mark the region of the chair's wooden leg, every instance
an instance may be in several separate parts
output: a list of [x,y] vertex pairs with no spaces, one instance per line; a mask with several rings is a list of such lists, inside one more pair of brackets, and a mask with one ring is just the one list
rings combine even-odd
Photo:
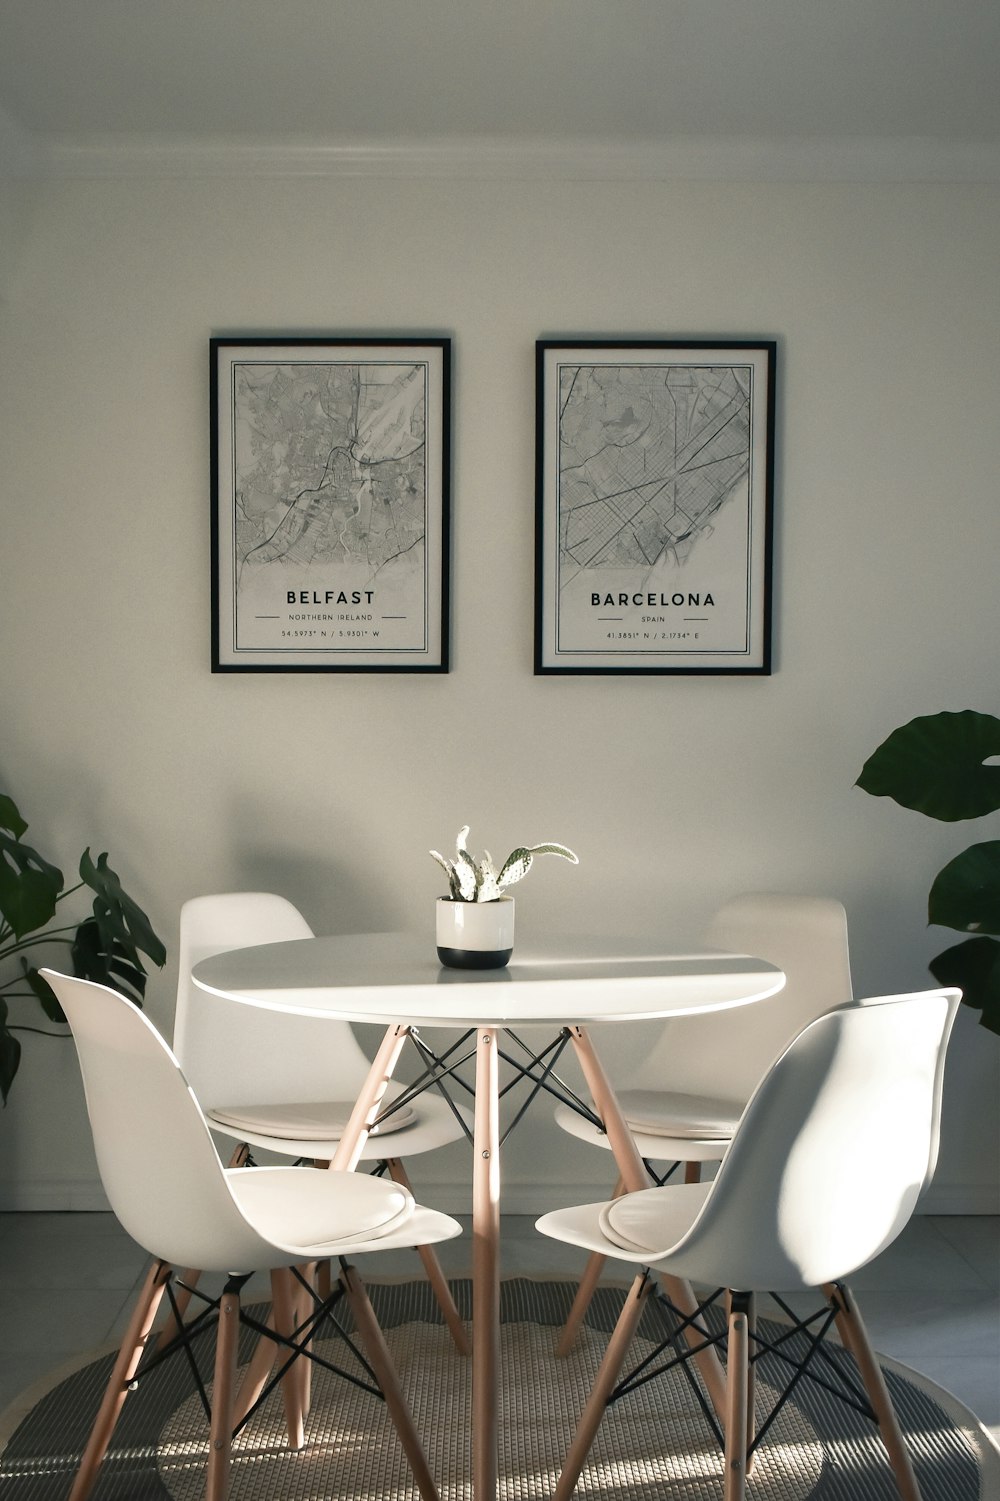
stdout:
[[[747,1298],[748,1345],[746,1401],[746,1444],[747,1450],[753,1442],[756,1434],[756,1361],[752,1359],[755,1348],[754,1337],[756,1333],[757,1319],[756,1296],[751,1292]],[[746,1477],[752,1476],[754,1466],[755,1454],[748,1453],[746,1460]]]
[[[281,1348],[266,1336],[260,1335],[233,1401],[232,1422],[234,1428],[241,1424],[265,1387]],[[268,1328],[275,1328],[275,1314],[273,1307],[266,1321]]]
[[164,1349],[176,1338],[180,1330],[180,1326],[189,1305],[193,1292],[199,1281],[201,1274],[200,1269],[190,1268],[181,1272],[175,1280],[179,1285],[175,1288],[174,1301],[177,1309],[172,1308],[170,1314],[154,1337],[160,1350]]
[[[193,1289],[197,1287],[202,1271],[196,1268],[189,1268],[181,1272],[177,1280],[181,1285],[175,1294],[176,1313],[173,1309],[157,1335],[157,1339],[160,1349],[165,1348],[179,1333],[180,1325],[189,1305]],[[244,1166],[250,1157],[249,1146],[245,1143],[240,1143],[234,1150],[227,1166],[232,1169]]]
[[238,1343],[240,1302],[238,1291],[226,1288],[220,1300],[217,1333],[213,1391],[211,1411],[210,1442],[205,1495],[205,1501],[227,1501],[233,1426],[233,1411]]
[[[749,1452],[756,1433],[755,1392],[756,1365],[752,1358],[755,1346],[753,1339],[756,1329],[756,1296],[753,1292],[740,1295],[745,1300],[748,1328],[748,1349],[746,1391],[746,1445]],[[733,1294],[727,1288],[724,1301],[727,1329],[733,1309]],[[752,1475],[756,1455],[747,1452],[746,1461],[746,1477]]]
[[425,1501],[438,1501],[438,1495],[411,1414],[404,1398],[395,1367],[362,1281],[353,1266],[342,1264],[341,1281],[355,1317],[357,1329],[386,1402],[387,1409],[398,1435],[421,1495]]
[[747,1298],[735,1294],[731,1300],[728,1324],[728,1341],[724,1467],[724,1501],[744,1501],[748,1434],[748,1374],[749,1342]]
[[[304,1359],[298,1356],[282,1377],[281,1384],[289,1448],[297,1451],[304,1446],[304,1415],[301,1399],[301,1383],[298,1377],[297,1367]],[[272,1304],[275,1332],[287,1338],[293,1337],[296,1324],[292,1278],[287,1268],[277,1268],[271,1271]],[[277,1346],[278,1359],[287,1359],[287,1350]]]
[[[466,1331],[453,1299],[449,1286],[433,1246],[418,1246],[416,1248],[442,1314],[447,1324],[456,1348],[461,1355],[469,1356],[471,1349]],[[385,1162],[388,1173],[394,1181],[412,1193],[412,1188],[402,1160],[388,1157]]]
[[649,1277],[641,1272],[634,1281],[626,1297],[624,1307],[609,1341],[554,1492],[553,1501],[568,1501],[577,1483],[607,1406],[608,1397],[615,1383],[641,1315],[650,1287]]
[[331,1262],[329,1258],[325,1258],[318,1263],[317,1280],[317,1293],[323,1303],[328,1302],[332,1293],[332,1279]]
[[[232,1419],[234,1428],[241,1424],[263,1391],[276,1362],[283,1364],[288,1358],[288,1350],[262,1335],[258,1340],[234,1399]],[[296,1450],[303,1446],[304,1419],[308,1416],[311,1366],[307,1358],[297,1356],[280,1380],[290,1448]],[[272,1307],[266,1325],[288,1338],[308,1314],[307,1295],[288,1269],[282,1268],[271,1272]],[[305,1276],[316,1263],[310,1263],[300,1269]]]
[[560,1335],[555,1352],[558,1357],[566,1357],[573,1347],[589,1306],[600,1280],[607,1259],[600,1252],[593,1252],[589,1257],[579,1281],[572,1305]]
[[[557,1357],[566,1357],[573,1346],[600,1279],[607,1258],[597,1251],[591,1253],[579,1281],[572,1305],[560,1335],[555,1352]],[[619,1175],[612,1196],[615,1200],[625,1192],[624,1179]]]
[[684,1184],[695,1184],[701,1181],[701,1161],[687,1161],[684,1166]]
[[[630,1193],[650,1187],[648,1174],[604,1069],[584,1028],[576,1025],[567,1028],[596,1109],[603,1123],[620,1172]],[[703,1348],[693,1356],[715,1410],[724,1423],[726,1381],[714,1348]],[[668,1297],[685,1318],[693,1316],[698,1308],[693,1292],[686,1281],[665,1273],[659,1273],[661,1282]],[[683,1337],[692,1346],[702,1343],[702,1338],[694,1327],[688,1327]]]
[[[292,1367],[290,1373],[297,1381],[301,1411],[304,1419],[308,1417],[311,1405],[312,1361],[301,1356]],[[290,1284],[292,1289],[295,1326],[301,1325],[308,1319],[313,1311],[313,1301],[307,1289],[296,1278],[291,1278]],[[299,1272],[309,1286],[315,1288],[317,1280],[319,1263],[315,1261],[299,1265]],[[305,1341],[306,1348],[311,1347],[312,1339]]]
[[921,1501],[919,1488],[913,1468],[880,1366],[871,1345],[866,1329],[849,1288],[843,1282],[823,1288],[836,1311],[836,1324],[843,1343],[853,1356],[873,1410],[896,1480],[902,1501]]
[[[331,1264],[328,1257],[316,1264],[318,1268],[316,1285],[318,1295],[323,1302],[327,1302],[331,1296],[332,1284]],[[332,1166],[332,1159],[313,1159],[313,1166],[318,1169],[326,1170]]]
[[147,1345],[151,1340],[150,1331],[171,1273],[170,1265],[157,1260],[150,1268],[132,1314],[70,1492],[70,1501],[85,1501],[107,1449],[132,1379]]

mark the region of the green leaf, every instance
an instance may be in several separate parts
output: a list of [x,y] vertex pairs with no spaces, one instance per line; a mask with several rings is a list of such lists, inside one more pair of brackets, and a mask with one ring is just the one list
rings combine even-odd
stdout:
[[19,1067],[21,1058],[21,1045],[18,1039],[12,1034],[7,1026],[7,1018],[8,1010],[6,1002],[0,999],[0,1096],[6,1106],[9,1092]]
[[459,883],[453,862],[435,850],[429,850],[431,855],[441,866],[446,872],[449,883],[450,895],[453,900],[461,900]]
[[[73,974],[123,992],[141,1006],[147,982],[146,972],[133,949],[114,941],[109,946],[96,918],[88,918],[77,928],[72,947]],[[54,1020],[63,1019],[61,1012]]]
[[502,866],[498,879],[498,885],[501,890],[521,880],[528,872],[533,862],[532,851],[525,847],[519,847],[510,853]]
[[67,1020],[52,989],[40,975],[37,968],[29,965],[22,958],[21,962],[25,981],[39,1003],[49,1021],[66,1025]]
[[479,877],[477,867],[473,859],[463,847],[459,844],[455,866],[455,872],[461,900],[469,902],[475,902],[479,881]]
[[530,853],[534,855],[545,854],[554,854],[566,859],[572,863],[579,864],[578,858],[572,850],[560,844],[554,843],[544,843],[529,847]]
[[63,873],[30,847],[0,831],[0,913],[18,939],[45,926],[55,913],[57,899],[63,888]]
[[154,931],[146,914],[124,891],[117,875],[108,865],[106,852],[99,855],[95,866],[88,847],[81,858],[79,872],[83,882],[96,893],[93,910],[104,952],[109,955],[117,951],[127,956],[133,965],[143,971],[138,952],[146,954],[157,967],[162,967],[166,958],[165,947]]
[[970,710],[915,718],[889,735],[866,762],[856,784],[871,795],[891,797],[901,805],[942,821],[954,821],[981,816],[1000,808],[1000,766],[985,766],[986,759],[1000,754],[1000,718]]
[[941,986],[958,986],[962,991],[964,1004],[981,1011],[980,1023],[987,1029],[1000,1035],[1000,942],[990,937],[976,937],[964,941],[944,951],[930,962],[929,970]]
[[496,869],[490,852],[485,850],[479,866],[477,886],[477,901],[482,902],[498,901],[500,894]]
[[13,801],[8,795],[0,793],[0,829],[4,829],[13,836],[15,840],[20,840],[28,826]]
[[963,932],[980,932],[1000,934],[1000,841],[986,841],[972,846],[947,864],[935,878],[929,895],[928,918],[930,923],[953,928]]

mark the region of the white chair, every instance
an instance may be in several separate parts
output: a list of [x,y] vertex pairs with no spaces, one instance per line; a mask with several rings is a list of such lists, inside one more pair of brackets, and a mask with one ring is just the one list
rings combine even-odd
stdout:
[[[846,912],[840,902],[827,898],[772,894],[745,894],[721,906],[702,937],[705,947],[752,955],[779,966],[785,972],[786,984],[772,997],[751,1006],[669,1020],[632,1073],[630,1087],[615,1091],[642,1157],[649,1163],[686,1163],[686,1182],[698,1181],[701,1163],[723,1157],[747,1100],[773,1060],[811,1019],[852,999]],[[560,1354],[569,1350],[601,1274],[603,1260],[595,1255],[587,1264],[559,1345]],[[577,1138],[610,1150],[605,1132],[567,1104],[555,1109],[556,1124]]]
[[724,1501],[743,1501],[746,1469],[757,1442],[752,1373],[766,1342],[756,1331],[752,1297],[757,1290],[823,1290],[828,1302],[822,1319],[836,1324],[843,1343],[854,1357],[904,1499],[919,1501],[919,1491],[884,1381],[845,1280],[889,1245],[905,1226],[936,1164],[945,1051],[961,992],[938,990],[851,1003],[810,1022],[771,1067],[748,1104],[713,1182],[651,1188],[608,1201],[552,1212],[537,1221],[538,1230],[560,1241],[641,1266],[615,1328],[555,1493],[556,1501],[566,1501],[575,1487],[651,1287],[649,1268],[725,1291],[728,1304],[726,1327],[714,1332],[706,1320],[705,1337],[728,1346],[724,1453]]
[[[227,1277],[219,1299],[206,1492],[207,1501],[223,1501],[227,1494],[232,1431],[260,1397],[280,1342],[301,1354],[282,1379],[290,1447],[302,1447],[305,1387],[298,1373],[315,1356],[304,1333],[289,1268],[373,1250],[435,1243],[460,1234],[460,1225],[450,1217],[416,1205],[404,1187],[372,1176],[296,1167],[222,1168],[203,1114],[173,1054],[141,1011],[118,993],[90,982],[43,970],[69,1021],[78,1051],[102,1182],[113,1209],[126,1231],[154,1257],[119,1353],[71,1493],[71,1501],[85,1501],[108,1446],[117,1418],[151,1336],[152,1324],[165,1291],[173,1303],[173,1267],[192,1265]],[[368,1357],[423,1497],[435,1501],[436,1491],[371,1304],[356,1271],[342,1259],[337,1294],[349,1300]],[[262,1333],[257,1347],[268,1352],[264,1360],[252,1359],[241,1391],[235,1389],[241,1286],[253,1270],[271,1270],[273,1311],[270,1333]],[[323,1303],[308,1325],[314,1330],[328,1305]]]
[[[368,1075],[370,1063],[348,1023],[278,1013],[231,1002],[197,989],[190,972],[198,961],[229,949],[312,937],[310,925],[293,904],[277,894],[240,892],[205,895],[184,902],[180,915],[179,976],[174,1028],[174,1050],[212,1128],[246,1145],[317,1163],[331,1160],[356,1099]],[[362,1149],[361,1160],[380,1163],[394,1180],[411,1191],[403,1159],[446,1145],[472,1133],[472,1112],[428,1091],[392,1110],[392,1102],[405,1094],[405,1085],[392,1081],[386,1090],[383,1118]],[[468,1354],[468,1339],[437,1258],[431,1247],[417,1247],[457,1349]]]

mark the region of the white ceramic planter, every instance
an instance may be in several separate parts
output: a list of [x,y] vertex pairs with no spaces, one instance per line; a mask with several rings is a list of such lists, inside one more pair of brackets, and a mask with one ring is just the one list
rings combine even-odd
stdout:
[[438,958],[443,965],[456,968],[498,968],[506,965],[511,956],[514,940],[514,900],[508,896],[495,901],[481,903],[453,901],[449,898],[438,898],[436,904],[436,935]]

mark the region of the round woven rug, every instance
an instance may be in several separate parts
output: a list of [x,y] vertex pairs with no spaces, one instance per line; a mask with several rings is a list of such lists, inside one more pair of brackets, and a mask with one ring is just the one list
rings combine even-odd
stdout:
[[[573,1284],[519,1279],[502,1286],[501,1501],[544,1501],[551,1493],[622,1298],[621,1288],[600,1288],[572,1355],[562,1360],[553,1355],[554,1340],[574,1294]],[[306,1448],[294,1454],[286,1449],[280,1397],[271,1396],[235,1441],[230,1501],[413,1501],[417,1494],[383,1403],[368,1392],[318,1367],[314,1369]],[[575,1494],[604,1501],[720,1501],[722,1456],[689,1380],[676,1369],[633,1391],[607,1412]],[[819,1386],[802,1380],[760,1447],[747,1495],[769,1501],[898,1501],[898,1493],[877,1433],[866,1419]],[[424,1282],[370,1285],[372,1301],[385,1332],[443,1501],[463,1501],[470,1496],[470,1362],[456,1353]],[[207,1434],[204,1412],[182,1356],[153,1371],[129,1397],[93,1494],[93,1501],[201,1501]],[[971,1413],[915,1374],[884,1362],[887,1380],[926,1501],[1000,1501],[1000,1457]],[[41,1398],[13,1433],[0,1459],[0,1492],[7,1501],[63,1501],[114,1357],[110,1354],[74,1372]],[[759,1403],[765,1411],[773,1401],[781,1367],[767,1355],[758,1363]],[[648,1308],[632,1353],[640,1358],[658,1342],[660,1314]],[[322,1339],[317,1350],[349,1373],[363,1373],[339,1341]],[[472,1286],[466,1280],[453,1285],[459,1309],[469,1317]],[[212,1339],[209,1334],[199,1357],[211,1371]]]

